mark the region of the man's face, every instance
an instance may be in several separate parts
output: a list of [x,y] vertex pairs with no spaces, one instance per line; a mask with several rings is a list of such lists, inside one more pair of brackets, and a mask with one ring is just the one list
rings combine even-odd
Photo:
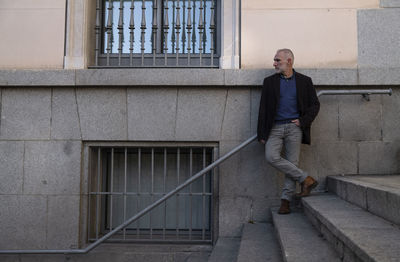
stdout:
[[290,67],[290,65],[288,59],[284,53],[282,52],[278,52],[275,56],[273,65],[275,69],[276,73],[282,73],[287,71]]

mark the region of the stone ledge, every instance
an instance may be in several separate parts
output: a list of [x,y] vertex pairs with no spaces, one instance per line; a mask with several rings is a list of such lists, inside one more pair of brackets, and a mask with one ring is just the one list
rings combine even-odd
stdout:
[[[261,86],[264,77],[273,74],[273,69],[191,69],[88,69],[66,70],[0,70],[0,86],[109,86],[211,86],[215,87],[220,86]],[[348,69],[298,69],[298,72],[306,74],[312,78],[315,85],[346,86],[369,85],[400,85],[400,67],[398,68],[370,68]]]

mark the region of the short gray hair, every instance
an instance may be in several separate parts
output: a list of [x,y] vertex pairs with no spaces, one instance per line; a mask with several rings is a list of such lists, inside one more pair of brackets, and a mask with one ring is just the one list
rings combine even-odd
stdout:
[[285,55],[291,58],[293,63],[294,61],[294,56],[293,52],[289,49],[288,48],[285,48],[277,50],[277,53],[281,52],[285,53]]

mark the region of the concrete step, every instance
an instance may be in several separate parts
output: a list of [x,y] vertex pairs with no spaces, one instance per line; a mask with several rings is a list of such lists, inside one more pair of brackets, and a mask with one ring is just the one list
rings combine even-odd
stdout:
[[389,262],[400,261],[400,231],[399,227],[380,217],[376,216],[361,208],[346,201],[330,193],[325,194],[313,195],[302,199],[305,213],[315,227],[334,247],[344,261],[364,261]]
[[264,262],[268,261],[273,262],[282,262],[281,252],[278,241],[275,234],[272,224],[263,223],[259,223],[253,224],[246,223],[244,224],[237,262]]
[[64,255],[0,255],[0,262],[64,262],[117,262],[121,261],[138,262],[179,262],[207,262],[212,249],[212,245],[193,245],[171,244],[135,244],[107,243],[101,245],[93,250],[86,254]]
[[277,214],[277,208],[275,209],[271,209],[272,217],[274,225],[281,247],[283,259],[286,262],[340,262],[342,261],[337,253],[333,248],[312,225],[308,220],[304,213],[297,210],[292,211],[292,213],[287,215],[281,215]]
[[208,260],[208,262],[233,262],[237,260],[238,253],[241,239],[239,238],[226,238],[220,237],[217,241]]
[[332,176],[328,177],[328,190],[333,193],[334,193],[343,199],[360,207],[372,213],[396,224],[400,226],[400,175],[384,175],[376,176],[369,175],[365,176],[358,175],[356,176]]

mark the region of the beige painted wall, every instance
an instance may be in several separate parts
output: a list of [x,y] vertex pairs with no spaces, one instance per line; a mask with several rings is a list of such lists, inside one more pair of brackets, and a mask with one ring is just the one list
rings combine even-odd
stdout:
[[277,49],[285,47],[293,49],[295,56],[295,66],[306,68],[357,68],[358,45],[357,40],[357,9],[374,8],[379,8],[379,0],[305,0],[301,1],[295,0],[280,1],[272,0],[244,0],[242,4],[241,47],[241,68],[272,68],[272,59]]
[[305,68],[353,68],[357,66],[357,24],[356,9],[293,9],[289,10],[243,10],[242,17],[242,39],[241,52],[242,58],[241,62],[242,68],[272,68],[272,59],[277,49],[285,47],[292,49],[295,55],[295,66]]
[[279,0],[242,0],[242,8],[245,9],[307,9],[316,8],[320,9],[329,8],[378,8],[380,0],[287,0],[283,1]]
[[0,68],[4,69],[11,68],[48,68],[59,69],[63,68],[64,43],[65,27],[65,12],[66,0],[0,0],[0,33],[1,37],[0,44]]

